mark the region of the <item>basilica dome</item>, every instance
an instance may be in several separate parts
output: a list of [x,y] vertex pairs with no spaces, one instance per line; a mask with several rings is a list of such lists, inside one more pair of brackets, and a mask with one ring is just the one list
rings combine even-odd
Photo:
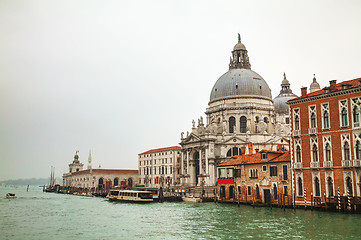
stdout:
[[271,90],[265,80],[258,74],[250,69],[242,68],[234,68],[236,69],[231,69],[220,77],[217,81],[213,87],[210,97],[210,102],[223,99],[237,97],[259,97],[268,99],[272,100]]

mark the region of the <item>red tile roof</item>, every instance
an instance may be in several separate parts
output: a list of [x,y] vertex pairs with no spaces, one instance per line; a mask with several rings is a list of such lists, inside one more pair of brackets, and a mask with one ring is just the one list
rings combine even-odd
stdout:
[[306,94],[305,96],[301,96],[296,98],[291,99],[290,101],[301,99],[303,98],[315,96],[325,94],[325,88],[328,89],[329,89],[329,93],[338,92],[336,91],[344,90],[343,88],[342,90],[342,85],[350,85],[345,89],[352,89],[350,88],[360,87],[361,85],[360,80],[361,82],[361,78],[356,78],[358,79],[349,80],[338,83],[335,84],[335,88],[333,89],[330,88],[330,86],[328,86],[320,90],[310,93]]
[[[238,156],[234,156],[233,159],[224,163],[217,165],[217,167],[226,166],[231,166],[247,164],[270,163],[269,162],[273,163],[278,162],[290,162],[290,155],[289,151],[282,152],[278,151],[272,151],[264,150],[255,154],[243,155]],[[261,154],[263,153],[268,153],[267,155],[267,159],[261,159]]]
[[155,149],[149,150],[145,152],[139,154],[144,154],[151,153],[160,152],[174,150],[179,150],[182,148],[178,146],[171,146],[173,147],[168,147]]

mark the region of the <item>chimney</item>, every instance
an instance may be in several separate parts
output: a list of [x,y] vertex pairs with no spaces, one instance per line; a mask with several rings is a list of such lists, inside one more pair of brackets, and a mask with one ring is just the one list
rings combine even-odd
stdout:
[[253,143],[249,142],[251,143],[248,143],[248,147],[249,151],[248,150],[249,154],[253,154]]
[[244,155],[246,151],[246,147],[241,147],[241,151],[242,155]]
[[330,86],[330,90],[331,92],[335,90],[336,88],[336,81],[338,80],[331,80],[330,82],[329,80]]
[[307,87],[302,87],[301,90],[301,96],[303,97],[307,95]]

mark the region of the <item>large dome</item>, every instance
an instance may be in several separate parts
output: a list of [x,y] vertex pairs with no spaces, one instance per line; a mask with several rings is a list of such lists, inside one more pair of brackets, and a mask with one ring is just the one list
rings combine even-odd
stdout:
[[259,97],[268,99],[272,100],[271,90],[265,80],[258,74],[250,69],[242,68],[238,68],[234,69],[231,69],[220,77],[215,84],[210,95],[210,102],[228,98],[241,97]]

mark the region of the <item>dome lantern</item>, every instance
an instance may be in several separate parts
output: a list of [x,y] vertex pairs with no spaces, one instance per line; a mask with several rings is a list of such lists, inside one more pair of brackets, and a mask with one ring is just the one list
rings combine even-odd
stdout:
[[251,69],[251,65],[249,61],[249,59],[245,45],[242,43],[241,42],[241,38],[239,33],[238,36],[238,42],[233,48],[231,60],[229,65],[229,69],[233,69],[242,68]]

